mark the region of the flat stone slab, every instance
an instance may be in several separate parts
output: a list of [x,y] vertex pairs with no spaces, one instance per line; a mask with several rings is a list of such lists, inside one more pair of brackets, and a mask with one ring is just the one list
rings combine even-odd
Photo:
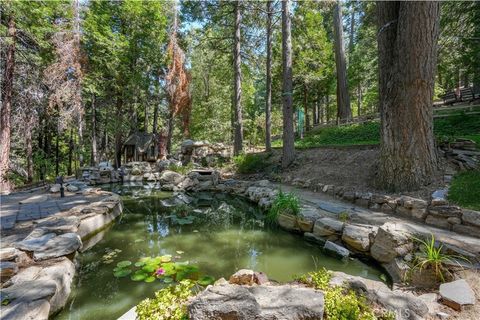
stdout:
[[350,255],[350,251],[347,249],[330,241],[326,241],[325,245],[324,246],[324,250],[332,254],[341,258],[345,258],[349,256]]
[[34,280],[28,281],[19,282],[11,286],[1,290],[1,298],[2,302],[6,299],[11,301],[16,299],[16,302],[29,302],[44,299],[48,299],[52,297],[55,293],[57,289],[57,285],[55,281],[47,280]]
[[7,261],[15,259],[17,255],[17,252],[15,248],[11,247],[6,247],[8,248],[1,248],[0,251],[0,261]]
[[28,237],[24,240],[16,244],[16,247],[24,251],[35,251],[40,250],[45,246],[48,241],[56,236],[55,233],[49,233],[36,237],[32,237],[30,238]]
[[50,305],[48,301],[44,299],[28,302],[18,302],[14,301],[7,305],[2,307],[1,320],[48,320],[49,315],[50,311]]
[[48,195],[36,195],[22,200],[19,202],[20,204],[37,203],[43,202],[48,200],[49,199]]
[[64,256],[72,253],[76,251],[81,248],[82,244],[80,237],[75,233],[65,233],[49,240],[43,247],[39,249],[34,251],[34,260],[44,260]]
[[464,279],[460,279],[455,281],[447,283],[441,284],[440,287],[439,292],[442,298],[442,303],[446,304],[456,310],[461,310],[462,306],[467,305],[471,305],[475,304],[476,299],[475,294],[471,288],[468,284]]
[[36,227],[47,231],[48,232],[63,233],[67,233],[76,232],[80,223],[80,218],[73,216],[67,216],[63,217],[52,217],[48,218],[43,221],[39,222]]

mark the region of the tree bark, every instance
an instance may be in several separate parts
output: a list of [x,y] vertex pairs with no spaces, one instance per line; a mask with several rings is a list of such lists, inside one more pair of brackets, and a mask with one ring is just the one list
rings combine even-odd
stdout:
[[349,51],[349,59],[351,59],[351,55],[353,52],[354,46],[354,42],[355,22],[355,9],[353,1],[350,15],[350,24],[349,43],[348,49]]
[[271,72],[272,64],[272,23],[273,9],[272,7],[273,1],[269,0],[266,2],[267,18],[267,22],[266,33],[267,31],[266,48],[267,53],[266,60],[266,92],[265,121],[266,126],[265,133],[265,143],[267,152],[271,152],[271,117],[272,95],[272,70]]
[[91,162],[91,166],[96,166],[98,162],[97,149],[97,129],[96,112],[96,108],[95,95],[92,95],[92,99],[91,103],[92,109],[92,139],[91,143],[92,143],[91,149],[92,151]]
[[308,89],[306,84],[304,84],[304,95],[303,99],[304,111],[305,122],[304,127],[304,132],[306,132],[310,130],[310,119],[308,111]]
[[283,139],[282,162],[282,167],[286,168],[292,163],[295,157],[294,134],[293,114],[292,97],[292,46],[291,35],[290,0],[284,0],[282,3],[282,70],[283,76],[282,95],[283,109],[282,107],[283,115]]
[[8,26],[7,35],[9,40],[6,51],[5,63],[2,88],[1,93],[1,98],[2,106],[0,110],[0,188],[0,192],[6,191],[10,190],[11,187],[8,181],[7,174],[9,167],[9,163],[11,139],[11,113],[13,90],[13,82],[15,63],[16,37],[16,31],[15,18],[13,12],[8,17]]
[[67,175],[70,176],[72,175],[72,167],[73,155],[74,145],[73,138],[74,140],[73,133],[73,127],[70,131],[69,148],[68,156],[68,160]]
[[337,116],[340,122],[348,122],[351,118],[351,111],[348,89],[345,52],[343,40],[343,33],[342,18],[340,2],[337,1],[334,10],[333,18],[334,26],[334,34],[335,56],[337,79]]
[[168,132],[167,133],[167,145],[166,143],[167,155],[168,155],[171,153],[172,143],[174,121],[174,117],[172,109],[169,113],[169,115],[167,121]]
[[234,155],[238,155],[242,152],[243,148],[243,129],[242,110],[241,99],[242,95],[241,80],[242,76],[241,75],[241,29],[240,29],[242,17],[241,10],[241,0],[235,2],[235,16],[234,39],[234,51],[233,49],[234,61]]
[[[25,153],[26,151],[27,169],[27,182],[30,183],[33,181],[33,159],[32,138],[32,133],[31,126],[30,128],[26,128],[25,132],[24,130],[25,136],[25,140],[26,148]],[[34,121],[30,118],[29,117],[28,122],[30,125]]]
[[439,2],[421,1],[423,2],[377,2],[377,13],[379,26],[378,39],[379,65],[379,86],[381,129],[381,148],[380,161],[376,179],[377,185],[382,188],[393,191],[413,190],[430,183],[438,165],[433,133],[433,118],[432,103],[437,57],[437,43],[439,31]]
[[[123,99],[121,97],[117,97],[116,106],[116,121],[117,127],[115,133],[115,167],[116,169],[120,168],[121,164],[122,146],[122,134],[121,127],[123,119],[122,112]],[[108,142],[106,145],[108,149]]]
[[361,115],[362,96],[362,89],[360,83],[357,86],[357,114],[358,112],[357,116],[360,117]]

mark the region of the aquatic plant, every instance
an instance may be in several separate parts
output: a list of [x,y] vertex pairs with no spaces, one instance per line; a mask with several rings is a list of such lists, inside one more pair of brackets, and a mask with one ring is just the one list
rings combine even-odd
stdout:
[[282,214],[298,215],[300,211],[300,202],[298,197],[292,193],[285,193],[280,191],[275,198],[272,205],[267,214],[266,219],[268,222],[272,223],[276,222],[279,215]]
[[[214,278],[210,276],[200,276],[200,274],[198,266],[189,264],[188,262],[173,261],[172,255],[162,255],[164,256],[150,257],[145,257],[140,259],[132,265],[131,261],[125,260],[117,263],[116,267],[113,270],[113,275],[118,278],[125,277],[129,275],[131,280],[136,281],[152,282],[158,279],[159,280],[165,283],[179,282],[185,279],[195,280],[200,285],[205,286],[215,282]],[[177,253],[184,253],[181,251],[177,251]]]
[[155,293],[155,298],[152,299],[148,298],[139,303],[136,308],[137,319],[142,320],[184,320],[188,319],[187,308],[187,301],[194,294],[193,289],[195,286],[195,282],[188,280],[182,280],[178,285],[171,285]]

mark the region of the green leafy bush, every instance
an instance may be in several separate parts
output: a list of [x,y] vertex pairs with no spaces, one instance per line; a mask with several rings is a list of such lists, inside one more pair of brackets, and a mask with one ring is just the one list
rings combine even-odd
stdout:
[[246,174],[251,173],[256,173],[261,171],[265,169],[269,164],[267,160],[271,154],[242,154],[232,158],[236,166],[238,173]]
[[172,285],[155,293],[155,298],[152,299],[148,298],[139,303],[136,308],[137,319],[142,320],[188,320],[187,305],[187,301],[193,294],[194,282],[189,280],[183,280],[177,285]]
[[457,174],[454,177],[448,192],[448,198],[453,202],[463,207],[469,208],[475,210],[480,210],[480,170],[473,170],[469,171],[464,171]]
[[268,222],[272,223],[276,222],[277,218],[280,214],[289,214],[295,216],[299,214],[300,210],[300,202],[298,197],[292,193],[285,193],[280,191],[274,200],[272,205],[267,214],[266,219]]
[[324,268],[315,272],[311,272],[298,278],[297,280],[307,285],[324,292],[325,304],[325,315],[327,319],[350,320],[364,320],[377,319],[372,309],[368,304],[365,297],[357,295],[354,291],[339,287],[330,287],[329,282],[331,278],[331,273]]

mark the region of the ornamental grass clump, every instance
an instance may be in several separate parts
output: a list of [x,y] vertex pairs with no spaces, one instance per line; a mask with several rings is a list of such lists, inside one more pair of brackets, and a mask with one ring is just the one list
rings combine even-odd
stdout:
[[275,198],[272,205],[267,214],[266,220],[271,223],[276,223],[277,219],[280,214],[287,214],[297,216],[300,212],[300,202],[298,197],[292,193],[285,193],[280,191]]
[[468,262],[468,259],[457,255],[450,255],[443,252],[443,245],[436,245],[435,236],[431,234],[431,238],[428,240],[415,239],[420,245],[420,251],[416,258],[416,263],[411,270],[418,270],[422,271],[427,269],[431,269],[434,273],[438,280],[445,283],[445,276],[450,274],[447,267],[447,264],[452,264],[456,263],[459,264],[457,260],[464,260]]

